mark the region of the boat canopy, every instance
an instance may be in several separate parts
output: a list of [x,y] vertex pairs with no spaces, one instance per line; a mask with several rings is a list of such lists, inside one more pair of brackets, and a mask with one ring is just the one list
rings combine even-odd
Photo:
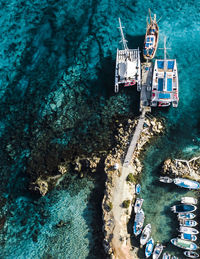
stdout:
[[159,99],[170,99],[170,94],[168,93],[159,93]]
[[164,61],[157,61],[157,65],[158,69],[163,69],[164,67]]
[[172,78],[167,78],[167,91],[170,91],[168,92],[172,91]]

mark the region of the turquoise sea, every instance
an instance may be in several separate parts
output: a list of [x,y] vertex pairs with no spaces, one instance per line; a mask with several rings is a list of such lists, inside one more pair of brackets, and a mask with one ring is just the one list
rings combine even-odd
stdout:
[[[115,1],[111,0],[89,1],[17,0],[0,0],[0,37],[1,41],[0,56],[0,173],[0,258],[6,259],[55,258],[63,259],[106,258],[102,248],[102,237],[101,202],[103,195],[105,176],[101,174],[80,179],[71,171],[54,190],[41,198],[32,197],[28,190],[29,174],[35,175],[39,172],[55,171],[58,163],[63,161],[69,152],[90,152],[96,149],[105,150],[112,135],[112,116],[128,116],[135,113],[138,108],[137,97],[131,89],[121,92],[117,95],[113,94],[115,57],[120,38],[118,27],[118,16],[122,20],[129,48],[142,47],[145,31],[148,7],[159,17],[160,37],[159,47],[163,47],[163,37],[167,37],[168,56],[177,59],[179,75],[180,93],[179,107],[175,109],[153,111],[154,116],[161,116],[165,118],[166,134],[153,142],[144,155],[144,171],[142,175],[142,184],[146,222],[152,221],[154,238],[165,243],[168,250],[175,254],[180,254],[180,250],[168,246],[169,239],[177,235],[177,222],[168,208],[187,193],[174,187],[159,185],[157,179],[161,162],[168,157],[189,157],[199,152],[200,140],[200,112],[199,97],[200,65],[199,61],[200,21],[200,2],[196,0],[191,1],[173,0],[166,1],[156,0]],[[67,224],[60,229],[55,226],[61,219]],[[156,57],[162,57],[163,51],[158,49]],[[140,250],[141,259],[144,255]]]

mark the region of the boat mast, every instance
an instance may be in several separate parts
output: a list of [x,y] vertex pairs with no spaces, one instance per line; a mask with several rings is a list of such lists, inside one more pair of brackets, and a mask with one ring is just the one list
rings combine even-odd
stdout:
[[126,51],[128,50],[127,41],[124,36],[123,29],[125,27],[122,27],[120,17],[119,19],[119,27],[118,28],[120,29],[121,35],[121,41],[119,41],[123,43],[123,46]]
[[150,20],[150,24],[152,24],[151,11],[149,7],[149,12]]

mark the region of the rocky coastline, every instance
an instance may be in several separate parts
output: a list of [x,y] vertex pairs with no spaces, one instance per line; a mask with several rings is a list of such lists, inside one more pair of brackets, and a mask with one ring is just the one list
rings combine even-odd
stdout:
[[[137,249],[132,247],[129,232],[128,234],[127,225],[132,213],[132,206],[135,200],[135,186],[142,171],[141,153],[144,149],[145,144],[149,143],[153,137],[162,133],[164,129],[161,120],[154,118],[146,118],[145,120],[144,127],[134,152],[132,160],[127,171],[126,178],[123,184],[123,194],[125,198],[122,204],[119,204],[119,208],[116,208],[116,194],[120,192],[120,190],[116,190],[117,183],[123,179],[120,179],[122,172],[122,166],[130,140],[138,121],[137,119],[127,121],[126,130],[121,123],[119,125],[118,132],[115,137],[116,141],[116,145],[111,150],[105,160],[105,170],[107,177],[102,205],[103,215],[104,248],[106,253],[108,254],[110,258],[137,258]],[[119,214],[118,218],[119,222],[116,218],[116,214]]]

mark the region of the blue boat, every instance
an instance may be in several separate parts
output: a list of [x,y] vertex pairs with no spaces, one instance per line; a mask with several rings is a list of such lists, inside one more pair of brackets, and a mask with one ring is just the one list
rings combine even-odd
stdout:
[[193,234],[181,233],[180,238],[181,236],[181,239],[192,241],[196,241],[197,239],[198,238],[194,235]]
[[196,217],[196,215],[192,213],[178,213],[178,217],[179,221],[181,219],[192,219]]
[[153,238],[150,238],[146,245],[145,252],[145,254],[146,258],[150,257],[153,251],[154,246],[154,242]]
[[195,181],[184,178],[175,178],[174,181],[174,183],[178,186],[185,188],[192,189],[200,189],[200,183]]
[[133,228],[133,232],[135,236],[137,236],[142,232],[142,228],[144,223],[144,220],[145,216],[144,218],[144,213],[142,209],[137,213],[136,212],[135,219]]
[[141,185],[139,184],[137,184],[135,190],[135,191],[137,195],[140,194],[141,190]]
[[170,254],[166,253],[164,253],[162,259],[170,259],[171,258]]
[[172,240],[171,238],[171,243],[176,246],[183,249],[190,250],[197,250],[198,248],[198,246],[194,243],[190,241],[181,239],[179,238],[173,238]]
[[198,223],[194,220],[180,220],[180,224],[181,226],[192,227],[196,226]]
[[179,204],[181,205],[176,205],[171,207],[171,209],[174,213],[178,213],[191,212],[195,211],[197,208],[195,205],[183,204]]

